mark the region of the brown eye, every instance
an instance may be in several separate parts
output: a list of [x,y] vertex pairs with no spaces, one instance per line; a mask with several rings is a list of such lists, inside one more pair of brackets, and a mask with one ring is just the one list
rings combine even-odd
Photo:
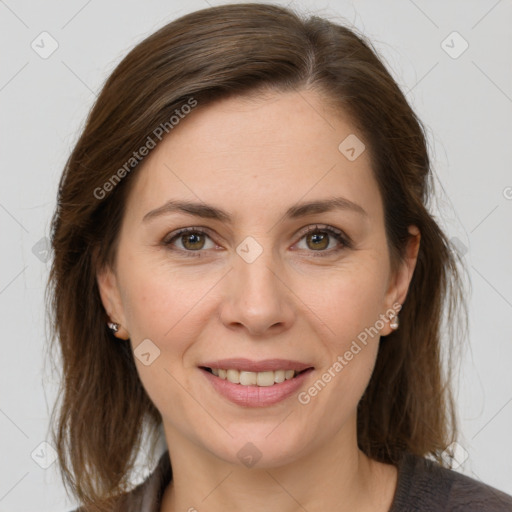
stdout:
[[306,235],[306,240],[308,244],[311,243],[311,245],[307,245],[314,250],[319,250],[326,249],[329,244],[329,235],[324,232],[317,232]]
[[203,249],[204,245],[204,233],[197,233],[191,232],[193,233],[187,233],[181,236],[181,241],[184,247],[189,250],[199,250]]
[[[163,240],[163,244],[173,251],[184,253],[186,255],[191,255],[200,256],[200,251],[216,247],[208,234],[201,229],[197,228],[185,228],[168,236]],[[207,240],[210,239],[210,245],[207,247]]]
[[301,244],[303,239],[305,247],[299,247],[299,249],[303,249],[309,252],[316,252],[315,256],[326,256],[333,255],[345,249],[353,247],[349,238],[349,237],[337,229],[329,226],[320,226],[316,225],[308,228],[302,235],[300,242]]

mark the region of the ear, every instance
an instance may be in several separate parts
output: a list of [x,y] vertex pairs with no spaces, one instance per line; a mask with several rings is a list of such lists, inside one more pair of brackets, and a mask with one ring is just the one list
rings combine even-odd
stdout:
[[[406,248],[404,260],[400,262],[399,267],[390,280],[390,284],[385,299],[385,304],[387,311],[394,310],[398,314],[397,304],[402,305],[406,298],[408,290],[416,264],[420,245],[421,234],[417,226],[411,225],[408,229],[410,236]],[[386,322],[386,324],[381,331],[381,336],[386,336],[394,330],[390,327],[390,322]]]
[[126,340],[129,339],[129,334],[127,329],[127,325],[123,307],[117,278],[115,272],[108,266],[101,269],[97,272],[96,278],[102,303],[105,310],[111,322],[119,324],[119,330],[113,334],[118,338]]

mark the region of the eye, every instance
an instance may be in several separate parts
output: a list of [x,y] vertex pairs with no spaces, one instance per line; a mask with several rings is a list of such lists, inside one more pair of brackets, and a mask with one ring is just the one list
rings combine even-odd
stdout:
[[[211,240],[206,231],[200,228],[190,227],[182,229],[175,233],[173,233],[168,237],[163,240],[163,244],[170,247],[173,250],[181,251],[188,256],[200,256],[200,251],[214,247],[213,241],[210,247],[205,246],[205,237]],[[174,250],[175,241],[182,246]],[[190,254],[190,253],[198,252],[198,254]]]
[[[307,228],[305,232],[302,233],[301,241],[305,238],[306,250],[310,248],[310,252],[319,252],[314,256],[324,256],[331,255],[351,246],[351,241],[343,232],[330,226],[321,226],[315,225]],[[331,245],[333,239],[338,242],[337,247],[335,243]]]

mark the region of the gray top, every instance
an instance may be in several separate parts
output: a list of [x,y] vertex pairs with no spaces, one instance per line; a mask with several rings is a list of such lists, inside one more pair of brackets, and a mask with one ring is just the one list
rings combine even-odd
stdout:
[[[390,512],[512,512],[512,496],[458,472],[444,468],[434,461],[410,454],[404,454],[398,466],[398,481]],[[124,496],[119,508],[123,512],[160,512],[162,497],[166,487],[172,478],[169,454],[167,450],[161,457],[155,469],[145,480]],[[72,512],[83,512],[80,508]]]

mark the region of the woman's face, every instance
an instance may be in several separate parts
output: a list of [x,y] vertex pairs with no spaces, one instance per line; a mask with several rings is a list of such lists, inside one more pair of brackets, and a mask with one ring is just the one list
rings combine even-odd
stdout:
[[[192,111],[147,157],[134,182],[123,221],[114,271],[103,271],[98,277],[103,302],[110,317],[128,331],[141,381],[162,416],[168,446],[182,446],[232,463],[270,467],[291,462],[337,439],[354,441],[356,408],[372,374],[381,336],[392,332],[386,315],[404,301],[417,254],[412,248],[398,273],[392,275],[384,225],[383,205],[362,139],[348,119],[328,109],[316,92],[304,91],[249,98],[230,98]],[[284,370],[308,370],[291,379]],[[227,377],[242,384],[223,380],[223,370],[229,370]],[[213,368],[219,377],[204,368]]]

